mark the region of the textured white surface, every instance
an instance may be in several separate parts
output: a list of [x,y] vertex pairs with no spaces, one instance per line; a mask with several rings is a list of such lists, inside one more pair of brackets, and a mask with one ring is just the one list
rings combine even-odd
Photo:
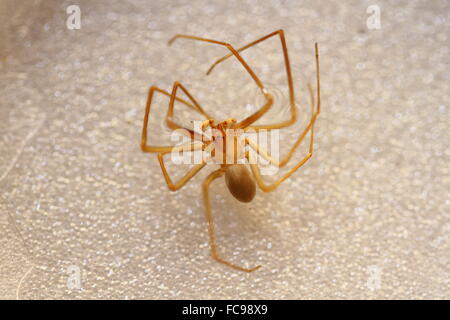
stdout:
[[[0,297],[28,299],[49,298],[272,298],[450,298],[449,269],[449,105],[449,1],[270,1],[80,1],[82,29],[69,31],[66,27],[68,1],[21,1],[7,1],[0,3],[1,30],[0,71]],[[262,264],[263,268],[251,274],[239,273],[210,259],[200,186],[210,167],[175,194],[168,191],[155,156],[141,153],[139,139],[148,86],[154,84],[169,91],[174,80],[181,80],[206,109],[220,118],[242,113],[246,104],[255,102],[255,91],[239,66],[230,59],[207,78],[203,75],[210,63],[227,52],[220,48],[180,41],[167,48],[166,41],[177,32],[215,38],[239,46],[282,27],[285,31],[298,92],[299,110],[304,114],[308,106],[304,80],[314,81],[313,44],[320,43],[323,109],[317,125],[316,152],[311,161],[272,194],[259,192],[252,204],[239,204],[228,194],[223,179],[212,185],[213,203],[222,255],[236,263],[251,266]],[[283,100],[281,53],[278,40],[272,40],[245,55],[265,82],[272,83]],[[381,30],[369,30],[366,25],[368,5],[379,4],[381,11]],[[76,265],[81,271],[81,289],[67,289],[67,267]],[[372,282],[374,270],[379,270],[380,282]],[[166,100],[158,99],[159,110],[165,110]],[[152,128],[161,127],[152,117]]]

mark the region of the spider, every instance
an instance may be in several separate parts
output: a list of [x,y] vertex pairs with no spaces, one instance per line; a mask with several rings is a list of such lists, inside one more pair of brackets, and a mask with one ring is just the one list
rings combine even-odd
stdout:
[[[283,30],[278,30],[237,49],[228,43],[190,35],[178,34],[169,40],[168,45],[181,38],[199,41],[222,46],[229,50],[228,54],[214,62],[206,74],[210,74],[216,66],[225,60],[233,56],[237,59],[256,84],[265,98],[265,103],[255,112],[241,121],[231,118],[224,121],[218,122],[206,112],[189,92],[179,81],[175,82],[171,93],[154,86],[150,86],[145,113],[141,141],[141,148],[143,152],[156,153],[166,182],[170,190],[175,191],[181,188],[208,163],[203,160],[190,169],[179,181],[173,182],[166,169],[164,162],[164,156],[174,151],[205,150],[221,138],[222,145],[226,147],[227,135],[223,134],[225,130],[252,130],[256,131],[278,129],[292,125],[297,118],[292,77],[285,37]],[[311,102],[311,117],[307,126],[303,129],[285,157],[278,161],[272,157],[256,143],[247,137],[244,141],[244,147],[248,146],[273,165],[280,168],[285,166],[291,158],[294,152],[310,130],[309,153],[284,175],[272,184],[268,184],[263,180],[258,166],[252,153],[241,150],[245,161],[249,163],[251,172],[245,164],[234,161],[221,163],[219,169],[214,171],[207,176],[203,183],[202,188],[206,219],[208,224],[208,232],[211,256],[214,260],[234,269],[246,272],[252,272],[261,267],[245,268],[232,263],[222,258],[219,254],[209,196],[209,187],[212,182],[220,177],[225,176],[226,185],[233,196],[241,202],[249,202],[254,198],[257,184],[263,192],[271,192],[311,158],[313,153],[314,129],[315,122],[320,112],[320,85],[318,43],[315,43],[316,76],[317,84],[317,103],[316,105],[312,88],[308,85]],[[282,47],[289,92],[290,118],[283,122],[265,125],[252,125],[270,109],[273,103],[273,97],[266,89],[258,77],[239,53],[274,36],[278,36]],[[173,130],[182,129],[193,139],[203,143],[191,142],[187,145],[175,146],[152,146],[147,144],[147,134],[148,120],[152,98],[155,92],[168,96],[170,100],[165,120],[168,127]],[[182,103],[205,117],[200,133],[177,124],[173,118],[175,101]],[[220,134],[211,138],[206,138],[204,133],[207,128],[216,130]],[[230,150],[224,147],[220,149],[214,148],[211,155],[218,149],[226,159]],[[178,88],[184,92],[190,101],[177,97]]]

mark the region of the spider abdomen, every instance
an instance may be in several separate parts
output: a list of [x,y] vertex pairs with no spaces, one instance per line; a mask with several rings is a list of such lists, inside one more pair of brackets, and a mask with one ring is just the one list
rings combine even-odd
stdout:
[[227,166],[225,173],[225,178],[226,184],[229,190],[234,197],[238,200],[242,202],[250,202],[254,198],[256,191],[256,184],[251,175],[250,171],[242,164],[235,164]]

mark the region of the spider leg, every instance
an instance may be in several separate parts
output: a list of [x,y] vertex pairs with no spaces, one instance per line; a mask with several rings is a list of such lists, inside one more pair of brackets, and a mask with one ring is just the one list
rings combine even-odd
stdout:
[[[273,129],[285,127],[293,124],[296,120],[297,116],[297,112],[295,104],[295,100],[293,84],[292,76],[288,53],[286,42],[283,29],[271,33],[244,46],[236,50],[237,52],[241,52],[251,47],[272,37],[277,35],[280,37],[283,53],[289,90],[289,98],[290,102],[291,118],[288,120],[277,124],[269,125],[264,125],[252,126],[251,128],[256,130],[265,129]],[[232,56],[232,54],[228,54],[214,62],[207,72],[209,75],[215,67],[217,65]]]
[[[166,167],[164,163],[164,156],[170,152],[159,152],[158,157],[159,163],[163,173],[165,179],[168,186],[171,191],[175,191],[181,188],[193,177],[206,165],[206,162],[202,160],[201,162],[197,164],[193,167],[182,177],[177,182],[173,183],[167,171]],[[181,151],[188,152],[192,152],[196,150],[205,150],[207,144],[195,143],[194,141],[189,143],[173,147],[171,152],[181,152]]]
[[[171,99],[170,99],[168,112],[166,118],[166,122],[169,127],[170,128],[174,130],[183,128],[173,121],[174,107],[174,105],[176,98],[177,89],[180,88],[187,96],[192,102],[194,105],[196,110],[208,119],[212,119],[212,117],[207,113],[203,110],[203,109],[195,99],[189,92],[180,82],[176,81],[173,86],[172,94],[170,95]],[[198,140],[201,140],[201,136],[199,137],[195,132],[195,138],[199,138]]]
[[250,272],[255,271],[262,266],[257,266],[253,268],[244,268],[233,264],[223,259],[219,256],[217,243],[216,240],[214,224],[211,209],[209,198],[209,187],[211,182],[216,179],[220,177],[224,174],[224,171],[220,170],[213,171],[205,180],[202,187],[203,188],[203,192],[205,211],[206,217],[208,224],[208,232],[211,251],[212,258],[217,261],[239,271]]
[[[148,121],[152,99],[155,91],[163,94],[171,98],[172,104],[169,104],[170,115],[173,116],[173,105],[175,100],[180,102],[192,109],[204,115],[208,118],[210,116],[195,102],[197,101],[193,100],[194,104],[190,103],[183,99],[178,97],[174,96],[174,93],[170,94],[166,91],[159,88],[155,86],[151,86],[149,90],[145,113],[141,138],[141,150],[144,152],[170,152],[174,146],[151,146],[147,144],[147,135]],[[198,138],[195,132],[179,125],[172,121],[171,122],[170,129],[181,129],[189,136],[193,137]],[[170,121],[169,112],[166,118],[166,122]],[[191,97],[188,93],[187,97]]]
[[258,152],[257,153],[273,164],[278,167],[283,167],[290,159],[293,153],[303,140],[309,130],[311,131],[310,138],[309,151],[307,155],[282,177],[272,184],[266,184],[261,176],[259,168],[256,163],[256,159],[254,159],[251,153],[247,151],[246,156],[250,164],[251,169],[258,185],[264,192],[270,192],[277,188],[280,184],[294,173],[298,169],[302,166],[311,158],[313,153],[314,133],[314,125],[320,110],[318,109],[314,113],[314,98],[311,87],[308,86],[310,91],[312,110],[311,119],[308,125],[299,137],[296,142],[287,155],[281,162],[275,160],[264,150],[251,140],[246,137],[245,143],[249,145]]
[[164,164],[163,155],[164,154],[159,153],[158,155],[158,159],[165,178],[167,184],[170,190],[173,191],[179,190],[181,188],[194,176],[207,164],[203,161],[202,163],[196,165],[181,178],[180,179],[180,180],[175,183],[174,184],[168,174]]
[[312,110],[312,115],[310,120],[308,124],[305,128],[301,133],[294,144],[289,151],[285,157],[280,161],[275,160],[267,151],[262,148],[254,141],[247,137],[244,141],[245,145],[248,145],[257,152],[257,154],[261,156],[268,161],[273,165],[280,168],[284,167],[289,161],[292,157],[295,151],[301,143],[307,134],[312,128],[319,114],[319,110],[314,111],[314,104],[315,106],[314,98],[311,86],[308,83],[308,90],[309,88]]
[[[306,163],[312,156],[312,144],[310,144],[310,152],[298,163],[287,173],[275,182],[272,184],[266,184],[260,175],[260,171],[251,153],[247,153],[247,159],[249,160],[251,169],[258,185],[264,192],[270,192],[276,189],[281,183],[292,175],[295,171]],[[313,134],[313,128],[311,131],[311,137]]]
[[[278,162],[272,158],[268,153],[263,150],[254,142],[247,138],[245,141],[249,145],[260,155],[274,165],[278,167],[284,167],[288,163],[296,149],[301,143],[305,137],[309,130],[311,130],[311,137],[313,134],[313,127],[315,122],[317,118],[320,113],[321,104],[320,95],[320,72],[319,65],[318,46],[317,42],[315,45],[316,67],[317,94],[317,106],[315,102],[313,91],[309,83],[308,88],[310,96],[312,112],[311,118],[307,126],[299,136],[294,144],[286,156],[282,160]],[[312,145],[310,145],[310,152],[312,156]]]
[[189,39],[194,40],[211,43],[223,46],[227,48],[231,53],[231,55],[234,55],[251,76],[265,97],[267,101],[261,108],[254,113],[237,124],[235,128],[243,128],[248,126],[259,119],[263,115],[269,110],[273,103],[273,98],[271,94],[266,90],[263,84],[251,68],[240,55],[232,45],[228,43],[200,37],[188,35],[181,34],[177,34],[167,42],[170,46],[176,39],[181,38]]
[[[249,146],[254,150],[255,150],[257,154],[261,156],[265,159],[269,161],[270,164],[279,168],[282,167],[279,161],[278,161],[271,156],[264,148],[260,147],[257,143],[250,139],[251,138],[246,137],[244,140],[244,147],[248,145]],[[252,158],[253,162],[256,159]],[[249,157],[248,155],[247,160]]]

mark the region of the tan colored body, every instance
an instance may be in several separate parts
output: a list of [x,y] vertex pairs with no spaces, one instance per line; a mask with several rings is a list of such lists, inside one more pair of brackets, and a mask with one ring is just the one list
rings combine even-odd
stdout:
[[231,118],[220,123],[216,124],[214,120],[208,120],[203,123],[202,128],[203,132],[208,127],[213,128],[212,141],[213,151],[215,158],[221,166],[221,170],[225,172],[225,178],[226,184],[231,194],[238,200],[242,202],[250,202],[254,197],[256,193],[256,183],[252,176],[251,172],[247,169],[245,164],[238,163],[244,159],[244,141],[240,135],[240,130],[236,128],[237,119]]
[[[167,184],[170,190],[175,191],[182,187],[206,165],[205,161],[192,167],[184,176],[174,183],[167,172],[164,162],[164,156],[176,150],[181,151],[205,150],[212,144],[222,144],[225,140],[225,145],[221,148],[212,148],[219,151],[221,159],[230,159],[230,147],[226,145],[226,139],[223,134],[226,128],[235,129],[269,130],[285,128],[295,123],[297,116],[294,93],[294,88],[285,37],[283,30],[277,30],[242,47],[236,49],[229,43],[188,35],[177,35],[169,41],[169,45],[179,38],[189,39],[206,43],[218,45],[228,49],[230,53],[217,60],[208,70],[207,74],[211,73],[214,67],[230,57],[234,56],[259,88],[266,101],[258,110],[244,119],[237,122],[234,118],[224,121],[216,125],[213,119],[200,105],[184,86],[179,81],[175,82],[171,93],[153,86],[149,90],[142,131],[141,148],[143,152],[157,153],[159,162]],[[315,103],[312,88],[308,85],[311,101],[312,114],[308,124],[299,135],[289,150],[286,156],[279,161],[274,160],[270,155],[257,144],[249,139],[244,139],[244,147],[250,147],[273,165],[280,168],[286,165],[307,134],[310,133],[309,151],[307,155],[273,183],[266,183],[260,174],[260,170],[252,154],[248,152],[243,153],[244,148],[235,149],[231,161],[223,161],[220,169],[211,172],[203,183],[202,188],[206,219],[208,223],[208,233],[212,258],[223,264],[240,271],[251,272],[257,270],[260,266],[245,268],[221,258],[216,240],[213,218],[209,196],[209,187],[213,181],[224,175],[227,187],[233,196],[238,200],[244,202],[249,202],[254,198],[257,184],[263,192],[271,192],[311,158],[313,152],[314,124],[320,112],[320,79],[318,46],[316,42],[315,48],[317,90],[317,104]],[[273,103],[273,97],[266,89],[261,81],[244,59],[239,53],[277,35],[280,39],[282,48],[289,91],[290,118],[280,123],[254,125],[271,107]],[[192,140],[202,141],[202,144],[191,142],[187,145],[179,146],[168,145],[164,146],[148,145],[147,140],[147,129],[151,103],[155,91],[170,97],[166,121],[167,126],[173,130],[182,129],[190,136]],[[211,139],[205,139],[205,135],[183,127],[174,120],[174,107],[175,101],[179,102],[201,114],[206,120],[203,127],[217,128],[223,136]],[[248,161],[251,171],[237,160],[243,154],[243,160]],[[176,96],[178,89],[182,90],[187,97],[189,101]]]
[[227,166],[225,170],[225,178],[226,184],[231,194],[238,200],[242,202],[248,202],[252,201],[256,193],[256,184],[250,172],[244,164],[233,164]]

